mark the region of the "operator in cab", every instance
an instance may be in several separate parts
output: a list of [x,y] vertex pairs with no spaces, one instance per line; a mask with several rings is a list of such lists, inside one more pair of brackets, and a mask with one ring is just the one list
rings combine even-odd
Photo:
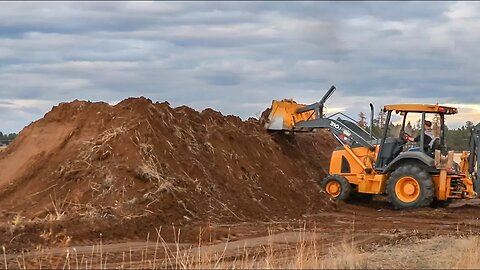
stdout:
[[[434,138],[432,127],[432,122],[427,120],[426,122],[425,120],[424,131],[424,135],[425,133],[424,139],[424,143],[425,149],[428,149],[431,143]],[[421,134],[418,135],[418,136],[414,138],[410,136],[407,136],[407,140],[411,142],[420,142],[421,138]]]

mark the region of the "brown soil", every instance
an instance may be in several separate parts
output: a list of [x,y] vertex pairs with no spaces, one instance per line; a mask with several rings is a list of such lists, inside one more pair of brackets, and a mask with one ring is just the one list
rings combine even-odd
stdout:
[[57,105],[41,119],[27,126],[10,146],[0,154],[0,205],[3,219],[10,222],[3,230],[28,232],[15,240],[19,243],[46,242],[40,235],[46,231],[55,231],[55,235],[67,235],[75,240],[97,238],[100,232],[110,231],[111,239],[122,238],[144,237],[144,233],[161,225],[207,223],[230,223],[294,219],[332,207],[321,193],[317,183],[325,175],[331,152],[335,144],[329,133],[322,131],[315,133],[290,135],[280,134],[269,134],[263,129],[261,121],[252,118],[246,121],[234,116],[227,116],[210,109],[199,112],[187,107],[171,108],[168,103],[155,103],[145,98],[129,98],[114,106],[103,103],[76,101]]
[[[310,243],[314,240],[321,255],[329,255],[332,248],[336,248],[343,245],[353,245],[356,249],[368,252],[378,250],[380,246],[384,249],[422,239],[429,239],[445,235],[459,237],[480,234],[480,224],[478,220],[479,208],[471,206],[456,208],[434,209],[428,208],[405,211],[392,210],[381,197],[372,203],[364,205],[356,205],[340,203],[329,211],[320,211],[313,215],[304,216],[302,221],[296,220],[285,220],[281,222],[248,222],[232,224],[220,224],[201,227],[190,225],[175,227],[181,243],[176,243],[171,226],[161,228],[161,235],[167,242],[158,244],[156,231],[134,241],[120,237],[113,243],[106,243],[105,236],[113,233],[109,232],[103,234],[103,244],[100,249],[101,240],[99,234],[94,241],[78,242],[74,246],[58,236],[55,248],[30,252],[23,254],[11,254],[6,257],[10,268],[18,267],[18,260],[27,260],[27,267],[38,268],[40,258],[44,261],[40,264],[52,268],[62,268],[66,263],[66,253],[94,262],[94,268],[99,268],[99,260],[108,261],[108,269],[133,264],[135,268],[146,268],[150,266],[149,261],[155,257],[159,260],[156,265],[162,265],[165,257],[164,250],[167,246],[170,252],[176,253],[176,248],[180,249],[179,256],[183,256],[184,250],[196,257],[198,252],[205,253],[213,260],[209,267],[205,266],[200,268],[212,268],[218,256],[223,256],[226,261],[241,258],[246,249],[251,254],[262,256],[262,252],[272,246],[279,249],[290,249],[294,255],[302,242]],[[378,266],[372,268],[391,268],[377,259]],[[204,236],[198,251],[199,242],[197,238],[200,235]],[[120,228],[113,226],[111,232]],[[71,264],[76,265],[72,259]]]
[[[291,135],[267,133],[262,127],[267,110],[261,118],[244,121],[234,116],[226,116],[210,109],[199,112],[187,107],[171,108],[168,103],[154,103],[144,98],[130,98],[114,106],[103,103],[76,101],[56,106],[40,120],[26,127],[12,144],[0,155],[0,216],[4,222],[0,224],[0,241],[10,253],[9,264],[16,265],[19,252],[23,250],[38,250],[42,247],[75,247],[89,254],[90,245],[97,244],[101,237],[106,252],[112,252],[111,262],[123,260],[122,254],[132,248],[138,250],[138,260],[147,235],[154,241],[157,229],[162,226],[162,235],[167,242],[198,243],[199,235],[205,241],[217,244],[230,240],[241,246],[248,240],[259,246],[266,244],[262,236],[292,231],[304,226],[307,230],[316,232],[323,246],[327,247],[353,239],[364,247],[391,244],[412,236],[428,238],[438,235],[478,234],[480,230],[480,210],[473,204],[454,204],[454,208],[437,209],[429,208],[401,211],[393,210],[381,195],[369,204],[332,203],[324,197],[316,183],[327,172],[330,155],[336,143],[327,131]],[[181,237],[176,240],[174,231],[181,230]]]

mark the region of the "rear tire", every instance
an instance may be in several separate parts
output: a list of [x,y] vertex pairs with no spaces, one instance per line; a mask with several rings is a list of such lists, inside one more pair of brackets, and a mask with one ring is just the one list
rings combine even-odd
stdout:
[[[478,195],[479,197],[480,195],[480,176],[476,175],[476,177],[473,182],[474,182],[474,190]],[[480,173],[479,171],[478,173]]]
[[391,202],[396,209],[409,209],[430,206],[434,199],[434,185],[430,174],[423,169],[416,165],[408,164],[409,165],[404,165],[396,169],[391,175],[387,183],[387,187],[386,189],[389,201]]
[[340,201],[344,201],[351,197],[350,196],[352,191],[351,185],[345,177],[338,175],[329,175],[320,181],[320,185],[323,191],[325,191],[332,199]]

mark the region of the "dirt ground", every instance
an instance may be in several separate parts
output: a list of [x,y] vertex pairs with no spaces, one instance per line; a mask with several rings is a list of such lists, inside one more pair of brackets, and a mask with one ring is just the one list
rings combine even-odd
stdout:
[[[397,244],[410,239],[431,239],[436,237],[480,233],[480,204],[472,202],[456,202],[448,208],[427,208],[404,211],[394,210],[381,195],[369,204],[334,203],[321,192],[317,182],[328,172],[330,155],[337,143],[327,131],[292,135],[267,133],[262,126],[267,110],[261,119],[242,120],[235,116],[226,116],[210,109],[199,112],[185,106],[173,108],[166,102],[160,103],[143,98],[131,98],[114,105],[81,101],[59,104],[39,120],[26,127],[9,147],[0,153],[0,242],[6,250],[5,257],[10,267],[47,265],[51,267],[64,267],[74,254],[76,263],[89,261],[90,268],[105,264],[115,268],[127,262],[134,264],[147,261],[154,256],[167,256],[169,249],[190,253],[222,254],[223,258],[235,257],[240,250],[262,250],[267,245],[274,243],[278,246],[295,247],[300,241],[313,240],[326,255],[332,247],[347,243],[366,251]],[[161,235],[161,252],[157,239]]]
[[[377,252],[386,248],[424,239],[435,239],[440,236],[480,235],[479,209],[478,204],[473,206],[463,203],[458,203],[452,207],[435,209],[429,208],[405,211],[393,210],[380,196],[376,201],[362,205],[354,205],[342,203],[336,204],[333,211],[323,211],[305,216],[301,219],[272,222],[248,222],[225,224],[194,224],[187,226],[163,227],[159,224],[148,233],[135,239],[121,239],[111,231],[104,231],[95,238],[83,242],[75,241],[73,235],[71,241],[57,242],[57,248],[33,250],[20,255],[19,251],[10,253],[7,257],[10,266],[16,265],[19,258],[28,262],[35,258],[44,257],[49,259],[48,263],[52,266],[52,258],[56,258],[53,263],[63,264],[67,253],[82,257],[99,259],[98,251],[101,242],[102,257],[107,258],[109,267],[118,267],[127,263],[135,265],[146,262],[147,258],[153,259],[154,251],[158,250],[157,259],[165,255],[165,245],[174,250],[196,254],[201,251],[203,255],[210,254],[212,258],[222,253],[223,259],[233,258],[245,250],[261,250],[266,246],[289,246],[293,249],[302,241],[315,241],[324,256],[333,248],[346,243],[351,244],[363,252]],[[165,244],[160,243],[160,249],[157,239],[158,231]],[[201,238],[201,248],[199,248],[199,238]],[[125,260],[125,252],[130,256]],[[178,239],[172,239],[176,234]],[[375,265],[373,261],[370,266]]]

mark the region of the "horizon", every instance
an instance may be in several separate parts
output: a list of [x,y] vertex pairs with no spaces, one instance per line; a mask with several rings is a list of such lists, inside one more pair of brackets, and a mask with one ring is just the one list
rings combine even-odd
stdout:
[[[224,116],[230,116],[228,115],[236,116],[240,117],[242,121],[246,121],[250,118],[260,119],[261,111],[258,115],[245,117],[246,118],[236,115],[230,114],[226,114],[220,111],[213,108],[208,107],[202,108],[194,108],[187,105],[189,104],[182,104],[174,106],[167,100],[153,100],[147,97],[143,96],[130,96],[118,101],[108,102],[100,101],[84,100],[78,99],[67,101],[63,101],[57,104],[52,106],[52,108],[44,113],[40,118],[33,121],[25,126],[24,128],[34,122],[42,120],[45,114],[49,113],[54,107],[59,105],[63,103],[71,103],[77,101],[84,102],[101,103],[105,103],[111,106],[115,106],[124,101],[128,99],[137,99],[144,98],[151,101],[153,103],[162,103],[166,102],[170,107],[174,109],[179,107],[186,106],[200,113],[201,112],[208,109],[213,110],[220,113]],[[445,124],[449,130],[456,129],[463,127],[466,123],[460,124],[462,125],[452,127],[452,126],[448,124],[448,119],[457,116],[458,114],[453,115],[449,115],[445,117]],[[414,114],[407,117],[407,123],[409,123],[413,126],[415,125],[416,121],[420,120],[419,115]],[[401,125],[402,120],[396,114],[392,114],[393,118],[392,119],[391,124],[396,125]],[[367,127],[370,126],[370,112],[362,111],[358,113],[363,112],[366,117],[366,121]],[[335,108],[325,115],[327,117],[338,112],[343,112],[337,108]],[[22,130],[10,132],[4,132],[0,130],[4,135],[15,134],[19,134]],[[374,119],[378,119],[378,114],[379,112],[376,107],[375,110]],[[438,104],[441,105],[455,107],[454,104]],[[434,116],[429,115],[431,116],[427,116],[427,120],[431,118]],[[478,123],[472,122],[474,125]],[[423,105],[429,105],[428,103]],[[355,117],[349,116],[351,117],[355,119]],[[265,110],[269,108],[265,108]]]
[[243,119],[260,116],[261,112],[270,106],[272,100],[291,98],[300,103],[309,104],[317,102],[332,83],[338,90],[326,103],[327,113],[340,111],[356,119],[361,110],[368,115],[368,104],[373,103],[377,109],[386,104],[411,103],[457,105],[460,114],[447,118],[447,125],[455,129],[470,121],[480,123],[480,98],[477,94],[480,78],[476,75],[480,69],[475,59],[480,55],[480,34],[475,30],[480,23],[480,3],[476,2],[354,2],[27,2],[0,2],[0,120],[2,133],[18,132],[30,123],[38,120],[56,104],[77,99],[114,103],[131,96],[144,96],[154,101],[167,101],[174,107],[185,105],[197,110],[211,108],[225,115],[236,115]]

